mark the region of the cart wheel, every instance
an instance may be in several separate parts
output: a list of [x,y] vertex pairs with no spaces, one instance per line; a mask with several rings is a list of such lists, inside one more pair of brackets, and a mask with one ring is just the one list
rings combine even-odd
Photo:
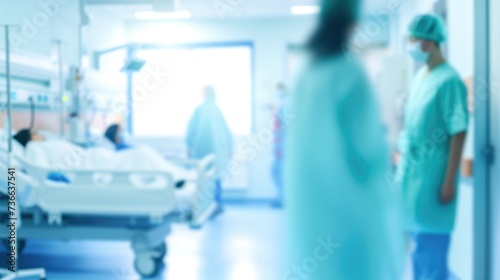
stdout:
[[158,271],[160,262],[149,256],[148,256],[142,255],[144,256],[137,256],[134,261],[134,267],[138,274],[142,277],[150,277],[155,275]]
[[[20,239],[16,242],[18,242],[18,254],[21,254],[24,250],[26,246],[26,240],[22,239]],[[11,245],[8,241],[7,239],[2,239],[1,242],[7,251],[9,251]]]

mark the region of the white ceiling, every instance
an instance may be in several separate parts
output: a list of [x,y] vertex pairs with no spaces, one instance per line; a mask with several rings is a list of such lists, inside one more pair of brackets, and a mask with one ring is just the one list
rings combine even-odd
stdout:
[[[240,18],[259,18],[282,17],[291,17],[290,8],[295,5],[309,5],[316,4],[319,0],[177,0],[177,10],[189,10],[195,19],[207,19],[220,18],[221,10],[217,11],[216,5],[222,9],[227,8],[229,9],[223,13],[223,19]],[[86,0],[86,6],[93,6],[92,9],[102,9],[112,14],[119,19],[124,20],[135,20],[134,12],[141,11],[153,11],[153,1],[162,1],[160,0]],[[388,0],[365,0],[364,9],[367,14],[375,13],[387,7]]]

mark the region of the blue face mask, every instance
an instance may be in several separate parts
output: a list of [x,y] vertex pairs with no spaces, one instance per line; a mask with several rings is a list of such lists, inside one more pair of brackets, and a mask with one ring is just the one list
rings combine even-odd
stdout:
[[417,62],[422,63],[426,63],[429,59],[430,54],[426,52],[423,51],[422,46],[422,42],[418,41],[416,42],[414,42],[410,43],[409,48],[409,53],[413,59]]

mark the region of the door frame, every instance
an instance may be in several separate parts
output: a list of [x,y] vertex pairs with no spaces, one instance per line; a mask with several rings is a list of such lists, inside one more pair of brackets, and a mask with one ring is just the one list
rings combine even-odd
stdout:
[[490,25],[489,0],[475,0],[474,15],[475,19],[474,34],[475,32],[474,71],[474,99],[475,103],[474,118],[475,133],[474,162],[474,280],[488,280],[492,279],[491,246],[492,242],[491,235],[491,215],[490,194],[491,183],[490,170],[491,166],[490,157],[491,148],[490,121]]

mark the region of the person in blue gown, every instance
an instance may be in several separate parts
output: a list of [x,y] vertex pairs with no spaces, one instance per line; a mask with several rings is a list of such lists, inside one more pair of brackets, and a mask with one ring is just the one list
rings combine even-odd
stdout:
[[405,229],[411,236],[415,244],[415,248],[412,253],[414,280],[446,280],[451,276],[448,266],[448,257],[451,241],[451,234],[454,227],[457,208],[459,169],[462,151],[468,127],[469,117],[467,106],[467,89],[456,70],[446,61],[440,47],[446,38],[446,27],[443,19],[433,13],[416,16],[409,26],[409,53],[416,62],[423,64],[415,78],[406,105],[404,129],[399,140],[399,151],[401,155],[396,178],[401,187],[404,206],[405,222]]
[[[196,108],[189,122],[186,137],[186,142],[190,157],[197,159],[201,159],[210,154],[215,155],[217,168],[220,172],[226,169],[233,151],[233,138],[223,114],[216,102],[216,95],[214,86],[206,86],[203,90],[204,99],[203,103]],[[220,208],[222,204],[221,193],[221,181],[217,179],[215,185],[215,200]]]
[[307,45],[310,57],[307,65],[298,79],[292,92],[292,103],[291,108],[294,118],[287,127],[287,136],[285,140],[285,168],[286,240],[287,256],[281,279],[400,280],[404,266],[404,236],[402,226],[400,194],[385,178],[391,170],[390,154],[378,105],[363,67],[352,54],[346,51],[347,47],[360,13],[360,0],[323,0],[318,25]]
[[284,148],[285,137],[286,133],[286,111],[289,104],[289,94],[285,85],[281,83],[277,87],[276,92],[278,100],[278,106],[274,110],[273,133],[273,145],[274,143],[273,152],[274,158],[271,169],[272,178],[277,189],[277,198],[273,201],[272,206],[276,208],[281,208],[283,205],[283,193],[284,195],[283,176]]

